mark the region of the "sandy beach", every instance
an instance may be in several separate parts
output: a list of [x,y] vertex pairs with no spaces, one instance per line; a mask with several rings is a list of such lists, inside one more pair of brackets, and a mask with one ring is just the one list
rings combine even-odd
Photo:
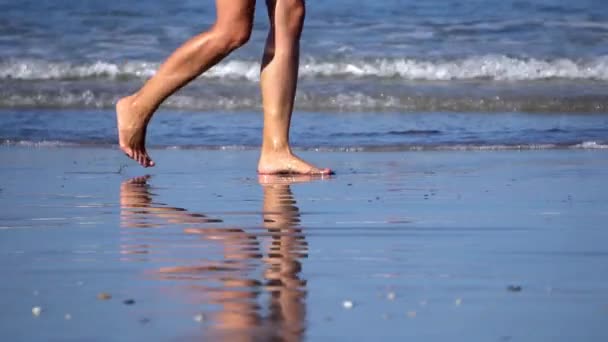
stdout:
[[[281,1],[108,1],[0,1],[0,342],[62,341],[262,341],[327,341],[608,342],[608,1],[519,0]],[[337,173],[326,177],[257,176],[259,148],[265,151],[260,171],[311,170],[298,160],[283,160],[289,145],[305,161]],[[145,169],[123,155],[117,145],[147,167],[144,145],[157,167]]]
[[365,341],[373,340],[482,341],[604,341],[608,336],[608,231],[604,228],[608,217],[608,154],[605,150],[483,151],[443,151],[375,153],[302,152],[306,157],[336,170],[337,175],[323,179],[300,177],[258,177],[255,173],[256,151],[152,150],[159,167],[143,171],[109,148],[44,148],[0,147],[0,267],[4,276],[0,286],[0,339],[4,341],[105,341],[264,340]]

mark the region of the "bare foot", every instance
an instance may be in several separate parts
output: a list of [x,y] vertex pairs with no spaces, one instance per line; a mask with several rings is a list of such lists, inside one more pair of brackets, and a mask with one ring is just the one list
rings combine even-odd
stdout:
[[119,140],[119,145],[122,151],[129,157],[137,162],[144,167],[151,167],[155,165],[154,161],[148,156],[145,146],[147,124],[145,116],[135,112],[133,104],[132,96],[128,96],[119,100],[116,105],[117,121]]
[[262,186],[283,185],[288,185],[300,183],[305,183],[314,181],[325,180],[331,179],[331,173],[329,174],[258,174],[258,181]]
[[293,154],[289,152],[283,153],[277,153],[270,152],[268,153],[262,153],[258,165],[258,173],[264,175],[288,174],[305,175],[330,175],[334,173],[330,168],[318,168],[313,165],[306,162]]

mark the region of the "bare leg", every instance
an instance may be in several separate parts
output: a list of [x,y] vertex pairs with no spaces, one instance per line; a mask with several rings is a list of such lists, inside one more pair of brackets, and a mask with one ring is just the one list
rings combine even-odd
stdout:
[[147,126],[154,113],[164,100],[176,91],[227,56],[230,52],[244,44],[249,38],[251,31],[255,4],[255,0],[216,0],[217,18],[216,22],[211,29],[190,39],[175,51],[161,66],[155,75],[137,92],[118,101],[116,107],[120,148],[130,157],[145,167],[154,166],[153,162],[146,151],[145,144]]
[[261,155],[258,166],[258,173],[263,174],[292,173],[297,174],[331,174],[331,169],[320,169],[304,161],[293,154],[289,145],[289,130],[297,83],[299,63],[299,42],[304,20],[305,8],[303,0],[266,0],[270,21],[270,28],[262,61],[261,84],[264,118],[263,141]]

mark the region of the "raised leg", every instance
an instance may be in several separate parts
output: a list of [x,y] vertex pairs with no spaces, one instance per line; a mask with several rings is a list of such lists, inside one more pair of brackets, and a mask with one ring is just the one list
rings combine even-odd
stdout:
[[120,147],[127,155],[145,167],[154,166],[153,162],[146,151],[145,144],[147,126],[154,113],[164,100],[176,91],[220,61],[232,51],[241,46],[249,39],[251,31],[255,6],[255,0],[216,0],[217,19],[211,29],[192,38],[179,47],[160,67],[156,74],[137,92],[121,99],[116,103],[117,121]]
[[304,161],[293,154],[289,144],[289,131],[296,90],[299,64],[299,43],[305,15],[305,5],[303,0],[266,0],[270,22],[270,28],[262,61],[261,78],[261,87],[264,116],[263,143],[258,168],[259,174],[275,174],[282,173],[305,174],[330,174],[331,170],[318,168]]

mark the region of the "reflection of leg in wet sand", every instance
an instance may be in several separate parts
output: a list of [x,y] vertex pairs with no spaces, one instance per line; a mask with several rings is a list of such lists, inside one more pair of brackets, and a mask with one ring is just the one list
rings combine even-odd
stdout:
[[285,341],[297,341],[303,338],[306,322],[305,292],[306,281],[300,278],[301,264],[300,259],[307,257],[308,246],[302,229],[300,225],[300,212],[293,194],[290,185],[297,182],[305,182],[313,180],[310,176],[260,176],[259,181],[262,186],[264,195],[263,202],[263,225],[270,234],[271,240],[267,256],[265,260],[268,266],[265,275],[267,282],[266,287],[270,294],[270,320],[276,325],[278,338]]
[[[235,341],[268,339],[286,341],[297,341],[302,339],[305,328],[305,280],[300,279],[301,264],[299,259],[307,256],[307,244],[302,230],[299,226],[300,214],[290,187],[292,183],[312,180],[311,176],[259,176],[263,191],[263,225],[271,240],[268,252],[265,258],[265,286],[251,275],[256,268],[262,265],[258,236],[239,228],[217,227],[222,220],[210,218],[204,215],[191,213],[182,208],[172,207],[154,201],[155,195],[148,183],[148,177],[140,177],[122,183],[120,197],[122,227],[154,233],[160,228],[181,226],[185,236],[200,236],[200,250],[205,250],[209,243],[219,244],[223,252],[223,259],[213,262],[197,256],[194,260],[176,260],[172,266],[158,269],[156,278],[184,281],[190,298],[197,303],[219,306],[219,311],[208,313],[210,330],[206,334]],[[123,244],[123,254],[152,254],[152,247],[145,243]],[[269,315],[262,318],[257,300],[259,293],[263,288],[270,294]],[[173,240],[165,240],[164,246],[162,237],[154,236],[154,248],[171,252]],[[215,255],[209,255],[206,259],[217,259]],[[176,250],[175,254],[179,255],[184,251]]]
[[[211,223],[222,222],[221,220],[210,218],[204,215],[191,213],[182,208],[170,207],[163,203],[153,202],[154,196],[156,196],[147,182],[150,176],[143,176],[124,181],[121,185],[120,194],[121,216],[121,226],[128,228],[152,228],[166,225],[166,222],[170,223],[193,224],[207,224]],[[162,218],[162,221],[157,220]]]
[[[200,257],[190,260],[174,260],[172,266],[160,268],[155,274],[157,279],[167,279],[188,282],[184,284],[188,291],[189,300],[199,304],[217,305],[221,310],[207,315],[211,322],[212,334],[223,336],[229,335],[231,340],[245,341],[258,326],[260,321],[258,312],[259,308],[255,301],[259,292],[259,281],[250,278],[249,273],[261,257],[256,237],[238,228],[213,227],[223,220],[213,219],[201,214],[191,213],[182,208],[172,207],[153,201],[155,195],[147,182],[150,177],[138,177],[122,183],[120,196],[121,210],[121,227],[133,229],[144,229],[182,226],[183,232],[189,235],[193,234],[205,240],[200,243],[201,250],[207,249],[209,243],[219,244],[224,253],[221,261],[210,261],[217,256],[208,256],[207,261]],[[122,245],[122,254],[154,254],[149,243],[131,243]],[[166,239],[163,246],[163,239],[153,235],[154,248],[167,255],[174,248],[175,241]],[[185,251],[176,250],[175,254],[181,254]],[[146,236],[138,235],[143,241]],[[152,235],[157,230],[150,230]]]

